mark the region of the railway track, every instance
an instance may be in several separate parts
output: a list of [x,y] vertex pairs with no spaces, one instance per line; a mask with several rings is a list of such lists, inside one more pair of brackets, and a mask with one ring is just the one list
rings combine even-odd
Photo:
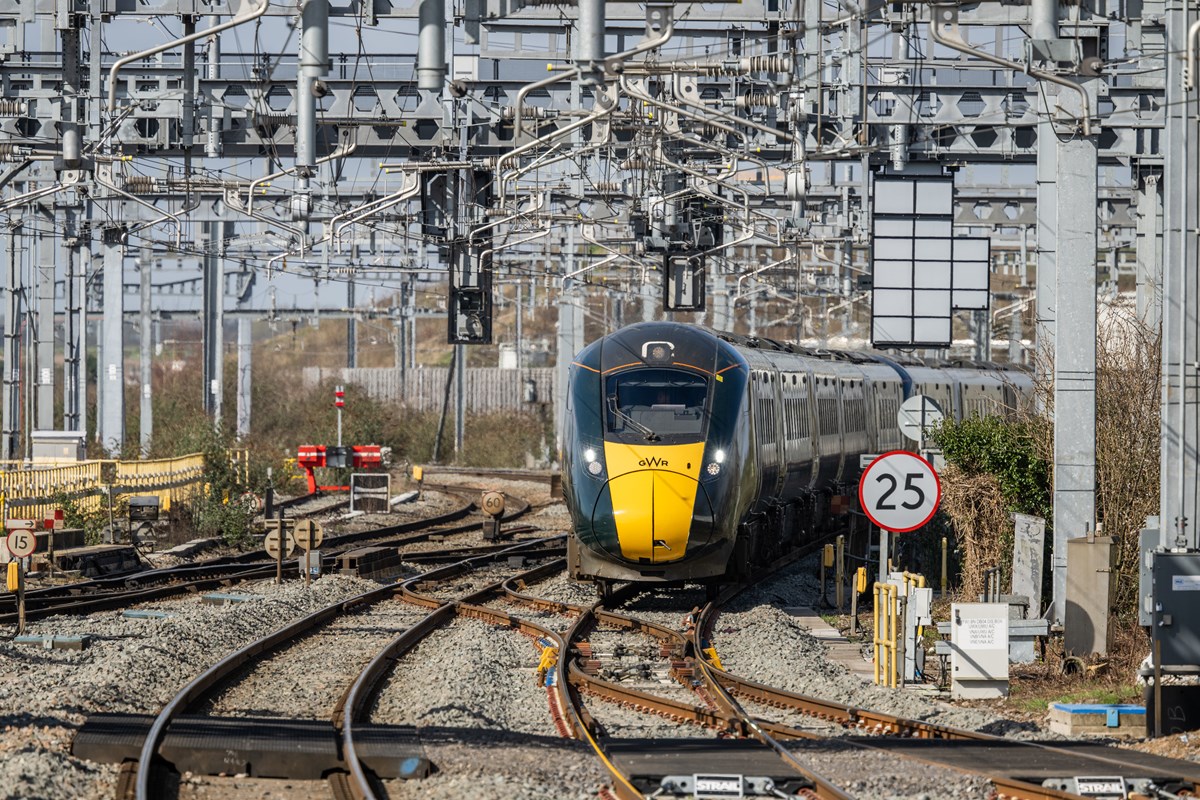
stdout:
[[[1061,778],[1081,775],[1130,777],[1129,790],[1148,796],[1192,796],[1200,784],[1200,767],[1101,745],[1074,742],[1058,744],[1017,740],[902,717],[799,694],[747,680],[718,667],[707,640],[720,607],[732,592],[696,613],[690,635],[597,604],[568,607],[579,618],[563,637],[566,702],[575,701],[576,735],[589,741],[613,774],[613,793],[624,800],[659,791],[695,792],[696,763],[706,765],[710,773],[732,759],[743,766],[734,771],[745,776],[748,764],[763,764],[760,751],[722,743],[715,748],[689,745],[686,739],[623,742],[608,736],[582,698],[596,697],[679,722],[702,725],[723,735],[757,740],[802,779],[800,785],[780,780],[776,769],[749,783],[760,792],[785,790],[796,795],[831,798],[852,796],[802,761],[804,748],[795,748],[795,742],[825,742],[830,734],[748,712],[742,702],[788,711],[858,735],[838,736],[838,746],[878,752],[919,763],[925,769],[936,767],[986,779],[998,796],[1034,800],[1065,800],[1076,797]],[[700,702],[681,698],[679,692],[632,686],[621,679],[619,659],[605,666],[597,656],[616,653],[666,661],[679,684],[694,689]],[[654,787],[636,773],[653,774],[662,750],[691,749],[696,756],[689,761],[670,753],[679,774]],[[657,644],[651,650],[621,647],[594,635],[600,627],[636,633]]]
[[[416,754],[407,759],[414,774],[398,775],[397,758],[380,756],[380,732],[418,754],[417,731],[373,719],[372,711],[401,658],[459,618],[471,618],[525,633],[542,646],[551,677],[545,692],[560,734],[585,742],[608,773],[609,795],[623,800],[695,791],[694,780],[744,778],[754,791],[822,798],[864,797],[845,786],[845,765],[824,775],[812,763],[814,748],[831,741],[828,731],[806,729],[768,715],[772,707],[838,727],[837,748],[911,761],[913,771],[952,770],[965,775],[985,774],[996,796],[1068,800],[1078,796],[994,769],[1000,762],[1038,764],[1045,769],[1061,768],[1062,748],[1003,739],[961,729],[875,712],[758,684],[721,669],[704,652],[720,603],[699,610],[690,634],[643,615],[625,588],[606,606],[541,598],[535,584],[563,571],[562,559],[546,560],[553,542],[537,541],[479,554],[374,592],[390,599],[401,598],[426,615],[379,649],[343,695],[341,704],[321,726],[341,747],[335,766],[325,777],[332,797],[387,798],[391,780],[415,777],[429,766]],[[681,723],[699,724],[696,737],[655,739],[617,736],[604,725],[606,700]],[[1119,768],[1130,763],[1126,752],[1075,743],[1066,748],[1075,764]],[[247,654],[263,654],[301,635],[294,625],[232,656],[226,672],[245,671]],[[649,673],[634,672],[635,686],[618,672],[638,660],[658,662]],[[195,705],[201,693],[213,694],[202,677],[180,695]],[[540,548],[544,564],[518,572],[509,557],[531,558]],[[319,612],[336,616],[366,603],[356,597]],[[1175,771],[1165,789],[1185,789],[1186,776]],[[676,682],[675,689],[660,691],[667,677]],[[636,644],[621,644],[620,635],[636,636]],[[126,789],[134,785],[134,773],[126,771]],[[270,661],[255,670],[270,675]]]
[[[83,614],[115,609],[184,593],[205,591],[275,575],[275,562],[262,549],[234,555],[215,558],[192,564],[161,568],[130,574],[30,590],[26,592],[26,620],[35,620],[58,614]],[[323,546],[323,569],[333,568],[340,556],[348,550],[370,544],[381,547],[402,548],[430,541],[431,537],[448,536],[477,531],[481,522],[471,516],[478,510],[473,499],[463,487],[429,486],[431,490],[443,491],[460,498],[459,504],[451,510],[419,519],[367,530],[328,536]],[[471,554],[466,548],[455,550],[414,554],[417,563],[454,560]],[[0,596],[0,624],[15,623],[17,616],[15,595],[3,592]],[[528,511],[529,503],[514,498],[506,510],[505,520],[516,519]],[[510,534],[529,533],[530,527],[510,527]],[[483,553],[505,545],[482,545],[477,551]]]
[[[435,569],[404,582],[381,587],[325,607],[240,648],[192,680],[148,724],[135,766],[124,767],[117,797],[158,798],[173,794],[160,768],[169,737],[192,737],[192,742],[223,738],[209,749],[166,748],[168,752],[191,759],[194,766],[214,768],[215,758],[225,758],[228,771],[243,770],[246,757],[272,764],[268,769],[289,769],[289,777],[304,780],[325,773],[333,797],[373,798],[381,762],[403,768],[405,749],[381,758],[381,732],[395,736],[397,731],[363,724],[380,683],[401,656],[460,613],[470,616],[472,605],[502,591],[508,579],[531,580],[564,568],[561,559],[529,569],[499,566],[512,556],[545,558],[548,544],[556,543],[561,552],[563,536],[527,541]],[[373,657],[364,656],[362,640],[346,660],[363,668],[347,676],[327,716],[316,724],[297,724],[294,714],[283,720],[279,712],[288,707],[286,699],[265,705],[259,690],[275,668],[272,659],[284,657],[285,648],[310,658],[318,647],[345,641],[366,623],[385,623],[368,638],[379,648]],[[294,736],[317,744],[292,749],[291,756],[246,755],[255,745],[242,743],[289,728]],[[82,749],[94,746],[89,738],[114,738],[121,721],[102,722],[83,734]],[[260,716],[246,718],[246,705]],[[545,631],[531,627],[530,631],[545,636]],[[145,724],[138,719],[125,725]]]
[[[539,643],[550,678],[544,690],[559,734],[584,743],[607,773],[608,795],[622,800],[695,791],[695,778],[744,778],[751,790],[821,798],[866,797],[845,781],[847,762],[862,755],[830,760],[822,752],[832,741],[840,752],[871,754],[909,763],[914,774],[932,774],[939,770],[986,778],[995,796],[1065,800],[1079,797],[1041,780],[1051,776],[1118,773],[1141,764],[1151,782],[1138,787],[1148,797],[1186,796],[1196,784],[1197,767],[1076,742],[1064,747],[1018,741],[836,703],[748,680],[720,667],[708,648],[721,609],[733,592],[699,609],[681,605],[666,623],[663,613],[646,614],[628,588],[616,592],[606,604],[541,598],[535,584],[563,571],[556,540],[503,545],[452,547],[418,556],[428,565],[450,562],[385,590],[426,614],[381,647],[343,693],[339,707],[317,721],[292,713],[277,715],[275,735],[302,737],[316,722],[335,759],[324,777],[332,797],[387,798],[393,780],[416,777],[430,763],[413,754],[408,775],[397,774],[397,758],[380,756],[380,733],[420,753],[417,731],[376,718],[377,706],[402,658],[457,619],[468,618],[519,631]],[[693,734],[659,739],[615,735],[617,725],[605,725],[611,703],[686,725]],[[321,610],[342,620],[369,605],[355,597]],[[233,672],[271,674],[270,660],[252,669],[245,660]],[[258,655],[275,651],[301,634],[293,632],[260,649]],[[544,562],[532,570],[507,562],[510,557]],[[123,785],[128,792],[136,790],[135,772],[125,770]],[[372,635],[371,647],[387,636]],[[691,612],[689,624],[676,624]],[[193,723],[194,710],[183,719]]]

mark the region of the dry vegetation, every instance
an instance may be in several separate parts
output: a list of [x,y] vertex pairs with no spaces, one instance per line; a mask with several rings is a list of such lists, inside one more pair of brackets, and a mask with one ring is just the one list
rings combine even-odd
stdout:
[[[1101,316],[1097,334],[1097,516],[1105,534],[1115,538],[1113,624],[1110,628],[1110,656],[1115,665],[1133,666],[1146,654],[1145,636],[1136,623],[1138,572],[1138,534],[1148,515],[1157,514],[1159,495],[1160,337],[1124,306],[1108,306]],[[1011,561],[1012,523],[1008,512],[1049,514],[1029,507],[1033,488],[1041,481],[1052,492],[1053,430],[1053,386],[1040,382],[1036,387],[1042,410],[1008,422],[1010,439],[1037,457],[1020,464],[1009,456],[984,464],[982,459],[954,459],[946,478],[943,510],[955,530],[962,568],[959,591],[964,599],[973,599],[981,589],[985,570],[1000,565],[1006,574]],[[1048,523],[1046,564],[1050,564],[1049,549],[1054,537]],[[1026,481],[1026,488],[1014,491],[1014,481]],[[1043,362],[1040,374],[1050,374],[1049,363]]]

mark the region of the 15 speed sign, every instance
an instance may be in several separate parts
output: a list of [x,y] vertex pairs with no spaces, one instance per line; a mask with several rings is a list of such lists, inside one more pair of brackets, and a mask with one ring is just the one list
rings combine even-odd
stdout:
[[941,493],[940,481],[931,464],[921,456],[905,451],[892,451],[875,458],[863,472],[859,486],[859,499],[861,507],[871,521],[880,527],[893,532],[907,532],[923,526],[932,518],[940,503]]

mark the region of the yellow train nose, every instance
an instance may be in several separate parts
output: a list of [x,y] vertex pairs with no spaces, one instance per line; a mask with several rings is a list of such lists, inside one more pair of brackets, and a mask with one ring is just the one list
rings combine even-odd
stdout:
[[[658,563],[674,561],[683,557],[688,547],[695,515],[712,518],[706,495],[699,491],[699,483],[690,476],[667,470],[643,469],[615,477],[609,483],[616,531],[622,557],[631,561]],[[698,494],[703,507],[697,508]]]

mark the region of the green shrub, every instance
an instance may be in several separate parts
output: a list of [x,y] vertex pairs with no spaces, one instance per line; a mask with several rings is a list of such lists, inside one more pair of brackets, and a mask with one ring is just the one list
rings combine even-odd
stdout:
[[1052,480],[1050,464],[1041,456],[1038,445],[1041,422],[1035,419],[1019,419],[990,416],[969,418],[959,423],[947,418],[932,434],[932,438],[941,449],[947,462],[970,476],[987,474],[995,477],[1008,510],[1050,519],[1052,515]]

